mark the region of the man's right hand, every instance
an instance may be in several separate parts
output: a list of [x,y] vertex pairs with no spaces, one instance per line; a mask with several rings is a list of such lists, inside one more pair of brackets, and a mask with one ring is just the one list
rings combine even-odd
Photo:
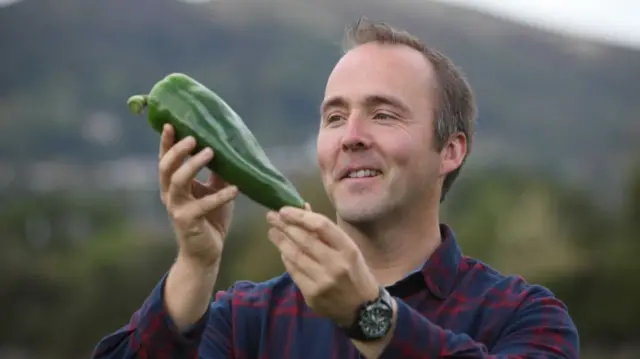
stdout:
[[202,183],[196,180],[197,175],[212,159],[214,155],[212,149],[206,148],[190,157],[196,147],[195,139],[187,137],[176,143],[174,129],[166,124],[161,135],[159,158],[159,167],[161,198],[167,209],[175,232],[179,250],[177,259],[168,274],[164,289],[164,300],[167,311],[180,332],[187,329],[201,318],[208,308],[217,277],[224,240],[228,232],[231,221],[234,200],[239,190],[234,186],[227,185],[212,173],[207,183]]
[[206,148],[189,158],[196,147],[196,142],[194,138],[188,136],[175,144],[175,130],[169,125],[165,125],[161,136],[159,156],[159,167],[161,198],[167,209],[177,238],[179,249],[179,257],[205,267],[213,266],[218,263],[222,249],[224,239],[228,232],[231,221],[233,208],[233,199],[238,195],[238,188],[226,184],[212,173],[207,183],[203,183],[196,180],[197,175],[213,158],[214,154],[211,148]]

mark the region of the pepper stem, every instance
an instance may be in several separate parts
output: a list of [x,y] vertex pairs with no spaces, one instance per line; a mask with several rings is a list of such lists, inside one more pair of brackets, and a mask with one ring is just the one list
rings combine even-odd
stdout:
[[129,98],[127,102],[129,109],[132,113],[136,115],[140,115],[143,112],[147,105],[148,97],[147,95],[134,95]]

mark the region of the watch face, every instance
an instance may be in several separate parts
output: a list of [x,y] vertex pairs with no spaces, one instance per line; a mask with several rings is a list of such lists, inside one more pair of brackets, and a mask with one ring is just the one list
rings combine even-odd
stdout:
[[382,303],[374,303],[363,310],[359,323],[359,324],[364,335],[370,338],[380,338],[386,335],[391,324],[392,314],[392,310],[386,305]]

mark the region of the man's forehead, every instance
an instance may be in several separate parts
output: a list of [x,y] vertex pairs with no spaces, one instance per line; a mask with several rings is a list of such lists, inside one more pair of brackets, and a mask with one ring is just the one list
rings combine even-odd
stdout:
[[325,92],[329,91],[334,85],[345,86],[343,82],[364,81],[373,77],[383,81],[413,82],[422,81],[422,85],[436,84],[433,67],[422,53],[406,45],[368,43],[356,47],[350,50],[339,59],[329,75],[326,85]]
[[432,65],[426,58],[423,53],[411,47],[401,44],[387,44],[372,42],[354,47],[345,53],[338,61],[333,69],[332,74],[341,72],[343,70],[351,70],[355,68],[372,67],[382,67],[397,70],[404,69],[414,72],[423,72],[427,74],[433,73]]
[[358,46],[348,52],[338,61],[327,80],[322,108],[342,102],[362,102],[367,99],[380,98],[401,98],[409,96],[424,96],[430,93],[429,88],[436,86],[435,76],[431,65],[421,52],[404,45],[391,45],[372,43]]

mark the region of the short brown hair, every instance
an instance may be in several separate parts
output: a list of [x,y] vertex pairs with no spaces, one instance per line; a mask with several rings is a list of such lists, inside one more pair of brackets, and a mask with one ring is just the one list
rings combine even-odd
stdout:
[[475,131],[475,125],[477,109],[473,92],[465,76],[447,56],[423,43],[415,36],[406,31],[397,29],[384,22],[372,22],[362,16],[356,24],[349,28],[346,33],[343,46],[345,52],[357,46],[372,42],[408,46],[422,53],[434,68],[439,95],[435,116],[436,120],[435,127],[436,150],[441,151],[452,136],[457,133],[463,133],[467,139],[467,154],[459,167],[447,175],[444,181],[440,201],[442,202],[457,177],[471,149],[471,144]]

